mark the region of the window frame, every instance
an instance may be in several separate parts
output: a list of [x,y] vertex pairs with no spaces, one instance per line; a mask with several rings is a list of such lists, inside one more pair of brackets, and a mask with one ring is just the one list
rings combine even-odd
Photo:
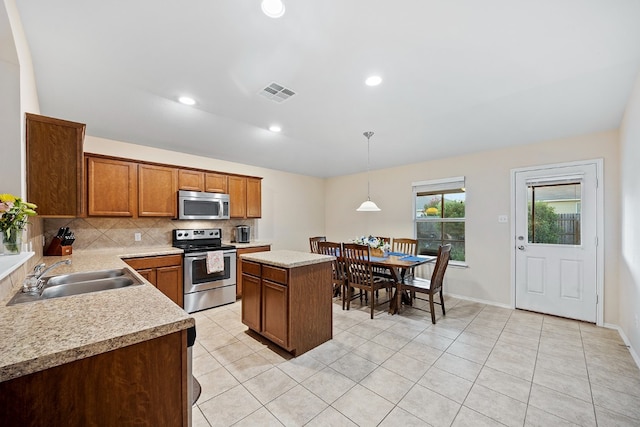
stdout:
[[[432,223],[444,225],[448,223],[460,223],[464,224],[465,232],[465,239],[452,241],[453,242],[461,242],[464,246],[464,251],[465,259],[461,261],[459,260],[451,260],[449,264],[461,266],[467,266],[466,239],[466,214],[467,210],[466,201],[466,197],[465,176],[448,178],[435,180],[412,182],[413,227],[414,237],[418,241],[418,223]],[[440,195],[443,208],[446,194],[458,194],[465,193],[465,213],[464,217],[458,218],[449,218],[443,217],[445,209],[441,209],[440,216],[436,218],[419,218],[417,210],[417,197],[421,196]],[[441,244],[445,242],[442,238]]]

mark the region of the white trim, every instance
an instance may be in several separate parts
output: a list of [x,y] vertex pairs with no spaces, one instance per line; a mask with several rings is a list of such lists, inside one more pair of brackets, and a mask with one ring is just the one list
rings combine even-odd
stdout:
[[636,364],[640,369],[640,356],[636,353],[629,340],[625,334],[623,329],[619,326],[615,324],[604,323],[603,327],[617,330],[623,340]]
[[485,300],[471,297],[454,294],[445,292],[443,292],[444,295],[458,299],[470,301],[498,307],[508,309],[514,309],[508,304],[503,304],[492,301]]
[[460,182],[464,182],[465,180],[465,176],[460,176],[456,177],[453,177],[433,180],[421,181],[416,182],[412,182],[412,187],[432,185],[438,185],[447,183]]
[[465,187],[465,176],[458,176],[460,177],[455,177],[433,180],[426,181],[412,182],[412,189],[414,196],[420,192],[438,192],[442,191],[453,190]]
[[12,255],[0,255],[0,281],[8,276],[14,271],[20,267],[34,255],[35,255],[35,252],[21,252],[20,254]]
[[516,173],[534,171],[538,170],[541,171],[563,167],[594,165],[596,166],[596,180],[597,184],[596,193],[596,236],[598,243],[596,250],[596,290],[598,297],[596,308],[596,325],[600,326],[604,326],[604,210],[604,181],[603,158],[596,159],[545,165],[511,169],[511,218],[515,219],[510,223],[511,231],[510,261],[511,269],[511,308],[515,308],[516,304],[515,300],[516,290],[515,269],[516,247],[515,213],[516,211],[515,200],[516,184],[515,186]]

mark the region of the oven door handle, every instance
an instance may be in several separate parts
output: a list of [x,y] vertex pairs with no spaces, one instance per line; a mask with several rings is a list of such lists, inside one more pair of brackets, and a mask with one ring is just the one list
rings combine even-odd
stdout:
[[[201,260],[206,259],[207,252],[199,252],[197,253],[185,254],[185,259],[194,260]],[[236,250],[223,250],[223,255],[227,256],[227,255],[231,256],[231,255],[236,253]]]

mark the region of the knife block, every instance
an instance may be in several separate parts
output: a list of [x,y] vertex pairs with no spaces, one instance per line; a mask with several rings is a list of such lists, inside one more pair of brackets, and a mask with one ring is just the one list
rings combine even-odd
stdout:
[[62,241],[59,237],[54,237],[45,252],[45,255],[50,256],[64,256],[72,254],[72,246],[62,246]]

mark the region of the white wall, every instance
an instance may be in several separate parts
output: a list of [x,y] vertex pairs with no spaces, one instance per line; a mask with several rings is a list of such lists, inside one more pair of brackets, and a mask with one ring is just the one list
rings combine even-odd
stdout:
[[0,170],[0,193],[6,192],[18,195],[22,195],[23,183],[22,179],[23,173],[21,150],[20,105],[20,70],[17,53],[10,26],[9,14],[4,4],[0,8],[0,122],[0,138],[2,149],[3,166]]
[[[324,197],[324,183],[322,179],[229,162],[198,156],[94,137],[87,134],[83,150],[86,152],[168,164],[262,177],[262,218],[255,221],[255,235],[259,240],[272,242],[272,249],[286,249],[308,251],[308,236],[323,233],[325,220]],[[90,132],[89,124],[86,132]]]
[[605,293],[604,300],[605,322],[616,323],[618,307],[617,268],[620,229],[618,216],[619,196],[619,153],[618,132],[607,132],[427,162],[371,172],[371,198],[383,211],[376,213],[355,212],[356,207],[366,198],[366,173],[328,179],[326,186],[326,233],[329,240],[344,241],[363,234],[383,235],[393,237],[413,237],[411,182],[459,176],[466,176],[466,256],[468,268],[450,268],[447,273],[447,292],[506,305],[511,304],[510,225],[496,222],[498,215],[510,213],[510,170],[514,168],[589,159],[604,158],[605,180]]
[[621,148],[620,152],[621,194],[621,224],[623,232],[621,242],[621,255],[619,259],[620,276],[619,281],[619,298],[620,304],[619,324],[637,353],[640,348],[640,214],[640,77],[639,76],[627,107],[620,133]]

